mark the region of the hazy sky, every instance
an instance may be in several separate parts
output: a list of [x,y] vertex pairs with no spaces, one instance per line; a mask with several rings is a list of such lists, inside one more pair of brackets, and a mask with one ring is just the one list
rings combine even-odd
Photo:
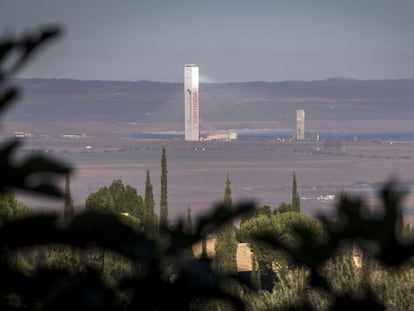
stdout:
[[267,81],[323,79],[333,77],[342,77],[368,79],[414,77],[414,0],[255,0],[163,0],[0,0],[0,35],[14,34],[46,24],[57,23],[64,28],[64,35],[41,52],[25,71],[20,73],[21,77],[70,78],[85,80],[147,80],[181,82],[183,78],[183,66],[187,63],[199,64],[202,80],[213,82],[262,80]]

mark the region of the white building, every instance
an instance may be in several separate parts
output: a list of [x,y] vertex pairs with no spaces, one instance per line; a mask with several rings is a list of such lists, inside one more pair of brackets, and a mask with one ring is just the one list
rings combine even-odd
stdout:
[[237,132],[228,132],[226,133],[220,133],[207,135],[207,137],[203,140],[210,141],[218,140],[221,141],[228,141],[237,140]]
[[184,88],[185,120],[185,141],[199,141],[199,67],[194,64],[186,64],[184,67]]

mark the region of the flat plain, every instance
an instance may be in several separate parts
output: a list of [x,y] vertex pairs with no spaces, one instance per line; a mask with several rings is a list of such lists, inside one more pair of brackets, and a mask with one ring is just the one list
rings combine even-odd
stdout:
[[[25,154],[47,150],[47,155],[64,160],[74,167],[71,182],[72,194],[77,207],[82,208],[89,193],[96,191],[103,186],[108,186],[112,180],[120,179],[125,183],[137,188],[139,194],[144,195],[146,170],[149,170],[153,186],[155,202],[159,202],[161,147],[166,144],[168,168],[168,201],[171,220],[183,216],[189,206],[193,209],[194,216],[207,211],[223,199],[225,176],[230,175],[233,198],[234,202],[252,201],[260,205],[268,205],[274,208],[283,202],[290,202],[292,175],[296,174],[303,212],[312,216],[318,213],[332,213],[337,198],[342,190],[356,196],[362,196],[372,207],[377,204],[377,189],[392,177],[411,188],[414,174],[414,149],[413,142],[343,142],[340,149],[324,148],[318,141],[282,141],[275,139],[263,141],[233,141],[227,142],[211,141],[187,142],[180,140],[151,140],[123,138],[119,135],[109,138],[109,134],[106,139],[93,137],[57,139],[27,138],[24,145]],[[62,208],[63,202],[52,200],[47,200],[21,194],[22,200],[35,207]],[[407,194],[403,202],[407,222],[414,223],[414,200],[411,194]]]
[[[376,205],[375,194],[381,184],[394,177],[401,181],[409,191],[404,202],[407,219],[412,223],[414,201],[411,196],[414,173],[414,148],[413,110],[414,79],[379,80],[330,79],[317,81],[248,82],[244,83],[200,83],[200,129],[205,134],[232,130],[236,131],[266,129],[294,132],[296,109],[304,109],[306,114],[306,140],[300,142],[276,136],[228,142],[185,142],[181,139],[172,138],[144,139],[142,135],[146,133],[179,133],[183,131],[183,84],[145,81],[88,81],[45,79],[15,79],[15,83],[23,90],[19,103],[9,110],[1,124],[3,138],[15,136],[16,132],[25,135],[23,147],[26,153],[39,152],[68,161],[75,168],[71,182],[72,193],[77,207],[82,208],[88,194],[110,184],[112,180],[119,179],[133,186],[143,195],[146,170],[150,170],[154,190],[155,202],[159,201],[161,145],[167,144],[168,174],[168,199],[171,218],[182,215],[189,205],[195,214],[207,211],[217,202],[222,200],[226,175],[230,174],[234,201],[250,200],[275,207],[282,202],[290,202],[292,175],[296,173],[303,212],[312,215],[321,212],[332,212],[338,194],[342,191],[364,196],[372,205]],[[20,195],[30,206],[62,208],[64,202],[41,199]],[[328,136],[339,137],[344,134],[348,136],[337,149],[323,147]],[[381,139],[366,139],[367,135],[373,138],[382,134]],[[396,139],[388,134],[402,134]]]

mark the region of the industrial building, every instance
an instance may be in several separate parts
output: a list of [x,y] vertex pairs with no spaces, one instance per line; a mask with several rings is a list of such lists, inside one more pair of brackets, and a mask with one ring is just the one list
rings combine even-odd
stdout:
[[199,67],[194,64],[186,64],[184,67],[184,101],[185,109],[184,107],[185,117],[185,141],[198,141],[200,136],[199,131]]
[[210,134],[208,136],[201,140],[212,141],[230,141],[237,140],[238,134],[237,136],[237,132],[228,132],[224,133]]

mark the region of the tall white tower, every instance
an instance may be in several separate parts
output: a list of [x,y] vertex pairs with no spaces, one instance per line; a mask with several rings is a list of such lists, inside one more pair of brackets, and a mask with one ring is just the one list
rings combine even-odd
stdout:
[[304,140],[305,134],[305,114],[304,110],[296,110],[296,139],[299,140]]
[[184,67],[184,88],[185,120],[185,141],[199,141],[199,67],[194,64],[186,64]]

